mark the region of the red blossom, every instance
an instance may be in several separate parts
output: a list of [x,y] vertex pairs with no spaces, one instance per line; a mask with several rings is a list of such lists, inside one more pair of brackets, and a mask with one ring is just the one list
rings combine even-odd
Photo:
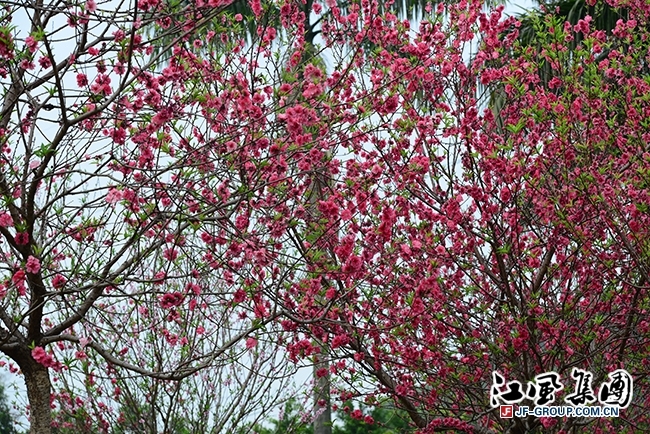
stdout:
[[350,273],[355,272],[361,270],[361,269],[363,265],[363,261],[361,257],[354,255],[349,257],[346,263],[343,268],[343,272]]
[[12,282],[16,285],[21,285],[25,283],[26,277],[25,272],[22,270],[18,270],[13,274],[12,278]]
[[58,274],[56,275],[55,275],[52,281],[52,286],[56,289],[60,289],[64,287],[66,285],[67,281],[62,275]]
[[29,240],[30,238],[28,233],[22,232],[20,232],[15,235],[14,239],[17,245],[25,245],[29,244]]
[[76,76],[76,81],[78,86],[80,87],[84,87],[88,85],[88,79],[86,75],[82,73],[78,73]]
[[240,303],[246,300],[247,296],[246,292],[244,290],[238,289],[240,290],[235,291],[233,299],[234,303]]
[[258,342],[256,338],[250,337],[246,339],[246,348],[249,349],[256,347]]
[[345,345],[349,342],[349,337],[346,335],[336,335],[332,340],[330,344],[333,349],[338,348]]
[[188,294],[191,293],[195,295],[200,295],[202,291],[201,286],[195,283],[191,282],[187,284],[185,289]]
[[185,298],[181,293],[176,292],[172,293],[168,293],[163,295],[160,299],[160,306],[164,309],[169,309],[173,307],[180,306]]
[[163,251],[163,256],[166,260],[171,261],[175,261],[178,257],[178,250],[175,248],[168,248]]
[[51,67],[52,65],[52,63],[49,57],[43,56],[41,56],[38,61],[39,64],[42,68],[47,69]]

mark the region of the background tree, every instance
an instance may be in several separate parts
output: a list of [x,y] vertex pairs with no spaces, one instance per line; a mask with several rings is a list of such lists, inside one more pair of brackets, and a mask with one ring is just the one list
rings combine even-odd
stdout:
[[[168,385],[203,370],[236,363],[275,330],[269,324],[278,314],[251,289],[271,255],[255,246],[255,239],[246,229],[251,207],[249,199],[268,182],[239,169],[252,164],[250,159],[239,157],[230,147],[246,127],[206,123],[207,113],[224,109],[203,96],[220,93],[217,87],[200,96],[198,83],[205,78],[203,68],[185,71],[196,58],[179,48],[176,38],[160,52],[174,51],[172,61],[163,72],[156,72],[150,56],[157,40],[145,40],[143,29],[155,20],[163,26],[172,17],[165,4],[124,4],[117,9],[109,4],[90,1],[72,4],[65,10],[54,4],[23,2],[3,6],[0,72],[2,90],[0,178],[0,227],[2,255],[1,351],[16,363],[25,379],[30,408],[31,432],[50,433],[52,372],[60,385],[68,375],[67,390],[57,392],[58,403],[85,419],[94,416],[95,431],[109,431],[112,397],[130,391],[135,399],[143,396],[129,378],[133,375],[154,378],[152,390],[178,390]],[[223,9],[223,5],[192,5],[174,12],[187,21],[181,36],[198,35]],[[266,372],[255,371],[248,379],[258,394],[274,378],[286,376],[286,372],[273,370]],[[224,50],[236,50],[240,42],[224,30],[217,35],[219,51],[210,61],[218,65]],[[130,408],[156,412],[151,431],[157,431],[157,423],[167,422],[157,406],[178,405],[168,398]],[[273,367],[273,352],[239,365],[239,370]],[[227,75],[223,84],[236,87],[237,65],[228,63],[211,73]],[[254,399],[230,412],[232,422],[247,416],[251,405],[260,406]],[[233,270],[246,275],[246,288],[234,287]]]
[[333,430],[334,434],[406,434],[414,431],[411,425],[407,414],[392,407],[387,405],[379,405],[370,407],[361,405],[358,409],[354,409],[354,404],[350,403],[344,403],[341,411],[337,413],[342,423],[335,426]]
[[[258,434],[278,434],[282,433],[293,434],[313,434],[314,430],[313,425],[309,419],[310,412],[305,410],[296,399],[291,399],[286,402],[278,419],[262,420],[257,424],[250,428],[250,432]],[[248,427],[241,429],[241,432],[249,432]]]
[[[347,88],[354,114],[373,112],[373,116],[355,124],[340,143],[341,150],[332,195],[321,204],[330,225],[345,235],[307,244],[322,261],[310,262],[313,278],[295,282],[293,294],[305,309],[294,314],[300,331],[327,341],[340,379],[356,381],[359,389],[370,376],[379,384],[375,391],[393,396],[423,431],[549,432],[586,429],[604,432],[634,432],[647,424],[640,411],[643,391],[621,420],[548,419],[500,420],[486,403],[494,368],[525,382],[546,371],[556,371],[569,380],[574,366],[595,371],[594,388],[599,388],[609,371],[626,366],[639,381],[639,391],[646,387],[642,358],[648,334],[634,331],[644,323],[646,259],[644,252],[646,182],[640,174],[646,172],[643,119],[646,83],[637,73],[646,54],[644,6],[627,4],[630,19],[619,23],[608,41],[606,32],[593,31],[585,19],[576,26],[585,36],[580,48],[570,51],[574,30],[555,18],[538,24],[539,52],[517,41],[516,31],[504,38],[504,30],[519,26],[514,19],[501,20],[499,10],[487,16],[470,4],[450,8],[450,26],[424,22],[414,40],[404,37],[400,49],[380,50],[394,40],[377,41],[379,56],[361,56],[372,82]],[[507,96],[503,126],[473,98],[475,80],[503,85]],[[463,63],[462,42],[471,42],[473,25],[481,26],[482,46],[473,64]],[[550,64],[558,78],[545,86],[539,79],[544,63]],[[290,349],[295,356],[311,351],[298,332]],[[325,310],[307,301],[323,291],[332,302]],[[425,107],[411,105],[415,90],[429,98]],[[628,117],[601,110],[606,100],[609,107],[626,107]]]
[[[585,19],[589,20],[589,25],[596,30],[603,30],[608,37],[612,38],[612,31],[619,19],[627,19],[628,11],[625,6],[615,7],[606,2],[586,2],[582,0],[571,0],[567,1],[539,2],[537,7],[518,14],[517,18],[520,23],[517,30],[520,41],[524,44],[540,51],[544,45],[544,41],[537,38],[545,33],[539,31],[543,21],[551,18],[556,23],[563,26],[567,25],[576,26]],[[489,89],[490,97],[490,103],[497,113],[503,104],[504,93],[502,88],[498,89]],[[554,70],[548,63],[544,63],[539,66],[540,79],[547,84],[553,78]],[[581,31],[574,31],[566,45],[569,50],[574,50],[581,46],[583,35]],[[514,29],[509,29],[504,33],[509,33]]]
[[[408,416],[392,407],[379,405],[371,408],[354,409],[354,403],[346,402],[334,415],[333,433],[338,434],[364,434],[368,433],[381,434],[405,434],[413,431],[409,425]],[[313,433],[313,428],[309,422],[308,417],[309,413],[296,400],[292,399],[287,402],[279,419],[272,419],[254,427],[253,432],[260,434],[309,434]]]
[[17,431],[15,427],[14,422],[16,418],[10,407],[4,384],[0,384],[0,434],[17,434]]

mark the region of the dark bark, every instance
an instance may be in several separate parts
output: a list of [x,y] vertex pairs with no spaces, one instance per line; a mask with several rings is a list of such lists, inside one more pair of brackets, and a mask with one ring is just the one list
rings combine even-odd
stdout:
[[50,434],[52,417],[51,412],[51,385],[49,369],[34,360],[30,348],[21,346],[21,347],[3,351],[18,364],[23,374],[27,392],[30,409],[30,434]]
[[51,409],[50,405],[51,391],[51,386],[49,373],[47,368],[32,360],[28,365],[30,367],[23,367],[23,371],[30,407],[30,434],[49,434],[51,431]]

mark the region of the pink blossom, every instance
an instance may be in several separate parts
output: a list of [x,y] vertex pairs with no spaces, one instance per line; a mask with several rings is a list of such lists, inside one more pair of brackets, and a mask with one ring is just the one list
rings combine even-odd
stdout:
[[319,201],[318,209],[327,217],[333,219],[338,218],[340,209],[337,204],[330,200],[326,201]]
[[32,351],[32,356],[35,361],[48,368],[52,368],[56,371],[60,371],[62,369],[62,365],[54,360],[51,354],[49,354],[41,347],[35,347]]
[[26,59],[24,59],[20,62],[19,67],[25,70],[33,70],[35,67],[35,63]]
[[243,215],[240,215],[236,217],[235,221],[235,225],[238,230],[242,231],[246,230],[249,224],[249,221],[247,216]]
[[49,57],[45,56],[41,56],[38,61],[39,65],[44,69],[47,69],[51,67],[52,65],[52,63]]
[[30,273],[35,274],[39,272],[41,267],[40,261],[35,257],[30,255],[27,260],[26,263],[26,270]]
[[88,85],[88,79],[86,75],[82,73],[78,73],[76,77],[77,85],[80,87],[84,87]]
[[177,249],[173,248],[168,248],[163,251],[163,258],[167,259],[168,261],[172,261],[176,260],[178,256],[178,252]]
[[260,303],[256,303],[255,307],[254,308],[254,313],[257,319],[258,318],[264,318],[268,316],[268,312],[267,308],[264,304]]
[[510,200],[512,196],[511,197],[511,192],[509,188],[507,187],[503,187],[500,192],[500,199],[504,202],[506,202]]
[[16,244],[21,245],[27,245],[29,242],[29,234],[24,232],[19,232],[14,237]]
[[206,232],[202,232],[201,235],[201,239],[207,244],[208,244],[212,243],[213,239],[213,238],[210,234]]
[[166,279],[166,274],[164,271],[160,271],[154,275],[154,279],[153,283],[156,285],[161,285],[163,284],[165,279]]
[[235,304],[236,303],[240,303],[247,299],[246,298],[247,296],[245,291],[240,289],[236,291],[235,291],[233,300]]
[[246,348],[249,349],[256,347],[258,342],[256,338],[250,337],[246,339]]
[[32,351],[32,356],[37,362],[45,365],[47,361],[51,360],[51,356],[48,355],[42,347],[35,347]]
[[251,0],[250,2],[250,6],[252,11],[257,18],[261,17],[262,10],[261,1],[259,0]]
[[10,214],[6,212],[2,213],[0,213],[0,227],[9,227],[13,226],[13,220]]
[[234,152],[237,148],[237,143],[231,140],[232,141],[227,141],[225,144],[226,150],[229,152]]
[[392,96],[388,98],[387,98],[383,106],[380,111],[385,114],[392,113],[397,109],[399,104],[399,100],[398,96]]
[[67,282],[67,281],[62,275],[58,274],[53,278],[52,282],[52,286],[56,289],[60,289],[64,287]]
[[107,95],[111,93],[112,89],[110,85],[112,79],[108,76],[100,73],[95,79],[94,83],[91,86],[91,91],[98,95]]
[[557,419],[550,417],[542,417],[541,416],[540,421],[543,427],[547,429],[551,428],[558,423]]
[[318,84],[309,83],[305,88],[305,89],[302,94],[306,99],[312,98],[319,95],[323,92],[323,88],[322,85]]
[[106,202],[110,204],[114,204],[122,200],[123,196],[123,192],[115,188],[111,188],[108,193],[106,197]]
[[25,279],[25,273],[23,270],[19,270],[14,273],[12,277],[12,281],[18,291],[19,295],[21,296],[25,296],[26,294]]
[[30,52],[31,53],[37,52],[36,51],[38,46],[38,42],[34,37],[30,36],[28,36],[25,40],[25,44]]
[[177,292],[172,293],[168,293],[163,295],[160,299],[160,303],[161,307],[166,309],[171,308],[175,306],[179,306],[183,302],[184,296]]
[[25,272],[22,270],[18,270],[13,274],[12,278],[12,282],[17,285],[23,284],[25,281]]
[[335,349],[347,344],[349,341],[349,337],[346,335],[337,335],[332,339],[331,344],[331,348]]
[[343,268],[343,272],[349,273],[358,271],[362,268],[363,262],[360,256],[353,255],[348,258],[348,259],[346,263]]
[[97,4],[96,4],[95,0],[87,0],[85,7],[86,11],[89,12],[95,12],[97,8]]
[[13,50],[14,42],[12,37],[11,32],[6,32],[1,35],[0,40],[0,57],[7,59],[12,59],[14,56]]
[[123,40],[126,36],[125,32],[122,30],[118,30],[114,32],[113,33],[113,34],[115,42],[119,42]]
[[191,282],[186,285],[186,289],[185,287],[187,293],[193,293],[196,295],[200,295],[202,291],[200,285]]

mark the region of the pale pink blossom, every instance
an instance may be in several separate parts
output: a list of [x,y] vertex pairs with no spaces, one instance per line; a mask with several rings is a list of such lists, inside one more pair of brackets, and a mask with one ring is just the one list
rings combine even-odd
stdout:
[[0,227],[12,227],[13,225],[13,220],[10,214],[6,212],[2,213],[0,213]]
[[256,338],[250,337],[246,339],[246,347],[249,349],[256,347],[258,342]]
[[106,201],[110,204],[114,204],[122,200],[123,196],[123,192],[114,188],[111,188],[108,193],[106,197]]
[[36,258],[35,257],[30,255],[27,260],[26,263],[26,270],[30,273],[35,274],[39,272],[41,267],[40,261]]

